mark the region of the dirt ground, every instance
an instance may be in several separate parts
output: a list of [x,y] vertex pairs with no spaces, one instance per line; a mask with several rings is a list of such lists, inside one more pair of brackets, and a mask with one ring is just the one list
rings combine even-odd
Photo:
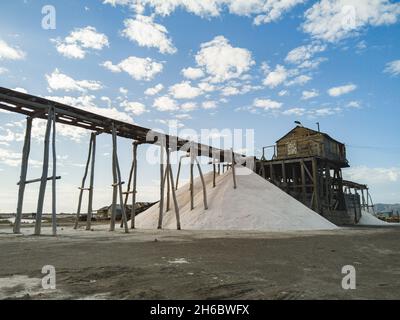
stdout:
[[[400,299],[400,228],[393,227],[375,228],[346,228],[335,231],[278,233],[244,232],[167,231],[143,230],[125,234],[121,230],[111,233],[106,230],[106,226],[94,226],[95,231],[73,230],[69,226],[62,229],[58,237],[44,236],[38,237],[26,235],[32,233],[31,228],[24,228],[25,235],[11,235],[11,228],[1,227],[0,232],[0,299],[12,298],[33,299]],[[56,290],[45,290],[41,288],[42,268],[46,264],[56,268]],[[343,276],[341,272],[343,265],[353,265],[356,270],[356,290],[343,290],[341,284]],[[50,234],[49,228],[44,228],[44,233]]]

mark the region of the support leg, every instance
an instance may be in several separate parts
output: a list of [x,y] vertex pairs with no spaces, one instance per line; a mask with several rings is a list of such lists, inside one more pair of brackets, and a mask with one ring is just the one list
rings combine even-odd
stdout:
[[232,167],[233,181],[233,185],[235,190],[237,187],[236,178],[235,161],[235,156],[232,148]]
[[77,229],[79,224],[79,220],[81,211],[82,200],[85,184],[88,172],[92,151],[93,136],[92,134],[90,140],[88,156],[85,168],[85,170],[81,185],[79,196],[77,213],[76,215],[76,219],[74,227],[74,229]]
[[116,165],[117,167],[116,160],[116,151],[115,147],[116,147],[115,141],[116,133],[115,125],[113,123],[113,130],[112,128],[113,133],[112,137],[113,147],[112,163],[113,183],[113,189],[112,204],[111,211],[112,209],[110,224],[110,231],[114,231],[115,229],[116,211],[118,192],[118,185],[117,170]]
[[47,124],[45,133],[44,148],[44,153],[42,169],[42,174],[41,181],[39,189],[39,194],[37,208],[35,227],[35,235],[41,235],[41,226],[43,210],[44,200],[47,182],[48,175],[49,159],[49,143],[51,127],[53,116],[52,117],[53,109],[49,106]]
[[[177,230],[181,230],[180,215],[178,204],[175,191],[173,187],[172,189],[172,196],[174,204],[174,210],[175,208],[177,226]],[[169,163],[167,163],[167,172],[169,172],[170,177],[171,185],[174,186],[173,174],[171,164]],[[168,153],[171,151],[167,150]],[[169,159],[169,156],[168,157]]]
[[89,191],[88,210],[87,219],[86,230],[91,230],[91,225],[93,209],[93,200],[94,176],[95,164],[96,144],[96,133],[92,133],[92,145],[91,166],[91,171],[90,180]]
[[56,166],[56,113],[54,108],[53,107],[52,118],[52,131],[53,129],[52,136],[52,156],[53,160],[52,167],[53,174],[52,179],[52,232],[53,236],[57,236],[57,229],[56,196],[56,177],[57,173]]
[[197,167],[199,172],[203,188],[203,195],[204,209],[207,210],[208,210],[207,195],[206,185],[205,182],[202,172],[200,164],[197,158],[196,159]]
[[133,156],[134,170],[133,175],[134,173],[133,180],[133,187],[132,202],[131,221],[131,229],[135,229],[135,225],[136,205],[137,182],[137,150],[138,144],[136,143],[134,143],[133,150]]
[[13,230],[16,234],[20,233],[20,229],[22,216],[23,204],[24,199],[25,185],[27,174],[28,165],[30,149],[31,138],[32,124],[32,118],[28,116],[27,121],[26,130],[24,143],[22,157],[21,169],[19,189],[18,194],[18,198],[16,216]]
[[161,142],[160,149],[160,197],[159,210],[159,214],[158,229],[162,229],[163,214],[164,204],[164,187],[165,183],[164,174],[164,148],[165,144],[163,139]]

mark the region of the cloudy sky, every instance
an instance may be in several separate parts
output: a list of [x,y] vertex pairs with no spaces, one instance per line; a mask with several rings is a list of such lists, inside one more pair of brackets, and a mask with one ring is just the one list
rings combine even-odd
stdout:
[[[253,129],[255,137],[255,155],[260,157],[260,148],[273,143],[293,127],[295,119],[314,129],[319,121],[321,129],[347,145],[348,158],[352,167],[344,172],[347,178],[369,184],[376,202],[400,202],[400,39],[400,5],[398,1],[380,0],[323,0],[317,1],[295,0],[104,0],[78,1],[2,0],[0,6],[0,86],[6,87],[53,99],[124,121],[165,131],[172,130],[183,136],[192,129],[199,133],[201,129]],[[59,173],[63,176],[59,184],[59,211],[74,211],[90,134],[78,129],[59,126],[57,133]],[[0,112],[0,212],[14,211],[25,120],[23,116]],[[111,142],[109,136],[99,136],[95,208],[111,202]],[[147,147],[141,147],[139,157],[139,200],[157,200],[158,166],[146,162]],[[43,121],[34,121],[29,178],[39,178],[42,153]],[[129,141],[121,139],[119,151],[123,173],[128,175],[131,153]],[[37,186],[28,186],[25,212],[36,211]],[[252,149],[246,144],[239,149]]]

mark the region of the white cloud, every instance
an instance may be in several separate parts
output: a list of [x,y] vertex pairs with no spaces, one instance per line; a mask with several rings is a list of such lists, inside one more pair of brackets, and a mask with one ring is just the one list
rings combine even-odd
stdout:
[[265,110],[281,109],[279,108],[281,108],[283,104],[279,102],[269,99],[262,99],[256,98],[253,103],[253,106],[257,108],[261,108]]
[[119,92],[123,95],[125,96],[128,95],[128,90],[125,88],[121,87],[120,89],[119,87]]
[[181,105],[181,110],[188,112],[197,109],[197,104],[193,102],[188,102]]
[[264,85],[270,87],[270,88],[274,88],[279,85],[283,83],[287,78],[288,77],[288,73],[284,66],[280,65],[277,65],[274,71],[269,72],[263,82]]
[[136,42],[139,46],[146,47],[153,47],[158,49],[161,53],[166,54],[164,53],[172,54],[176,52],[177,50],[173,45],[171,40],[168,36],[168,30],[163,26],[154,22],[152,17],[145,16],[138,14],[135,19],[128,19],[124,21],[125,27],[122,33],[123,35],[132,41]]
[[25,58],[26,54],[26,53],[19,49],[20,48],[13,47],[9,45],[4,41],[0,39],[0,60],[21,60]]
[[278,92],[278,95],[281,96],[285,96],[289,94],[290,93],[286,90],[282,90]]
[[300,64],[313,58],[315,54],[321,52],[325,51],[326,47],[325,45],[321,45],[316,43],[314,44],[304,45],[296,48],[290,51],[287,55],[284,61],[294,64]]
[[255,25],[272,22],[281,18],[282,15],[290,10],[296,5],[304,2],[304,0],[138,0],[104,0],[104,4],[110,4],[114,6],[119,5],[124,5],[129,6],[138,13],[143,13],[147,7],[151,8],[155,14],[165,16],[169,15],[176,10],[181,9],[185,10],[190,13],[206,18],[219,16],[225,9],[231,13],[241,16],[253,16]]
[[287,86],[298,85],[303,85],[310,81],[312,78],[312,77],[305,75],[300,75],[291,80],[286,83]]
[[167,96],[163,96],[155,99],[153,106],[154,107],[159,111],[174,111],[178,110],[178,106],[175,100],[174,100]]
[[313,89],[313,90],[306,91],[308,90],[306,90],[302,92],[302,98],[300,99],[305,100],[311,99],[318,96],[319,96],[319,92],[317,90]]
[[204,73],[200,68],[196,68],[188,67],[190,68],[183,69],[182,72],[183,76],[188,79],[193,80],[195,80],[204,77]]
[[215,101],[209,100],[211,101],[206,101],[202,103],[202,108],[205,109],[213,109],[217,108],[217,102]]
[[101,65],[109,70],[116,73],[123,72],[123,71],[129,74],[133,79],[138,80],[151,81],[158,73],[162,72],[163,68],[162,63],[157,62],[149,58],[142,58],[131,56],[126,59],[115,65],[110,61],[106,61]]
[[400,75],[400,60],[395,60],[386,64],[386,66],[384,70],[385,73],[389,73],[394,76]]
[[191,86],[191,83],[188,81],[184,81],[182,82],[174,85],[169,88],[169,91],[172,96],[176,99],[192,99],[197,97],[201,95],[202,93],[201,89]]
[[305,21],[303,25],[303,30],[315,38],[331,42],[336,42],[356,34],[363,29],[369,26],[374,26],[387,25],[396,23],[400,14],[400,3],[393,3],[388,0],[322,0],[317,2],[305,12]]
[[353,108],[357,109],[361,108],[361,105],[359,101],[350,101],[346,106],[349,108]]
[[400,167],[381,168],[383,167],[373,168],[365,166],[356,166],[347,169],[343,171],[344,178],[354,181],[358,181],[361,183],[371,184],[375,184],[392,183],[400,181]]
[[8,72],[8,69],[4,68],[5,67],[0,67],[0,75],[4,74]]
[[138,116],[146,112],[146,108],[145,105],[139,102],[131,102],[125,101],[121,103],[121,106],[124,107],[126,112],[128,112],[133,113],[133,114]]
[[328,91],[328,94],[333,97],[341,96],[341,95],[349,93],[355,90],[356,90],[357,86],[353,84],[347,84],[347,85],[330,88]]
[[[47,99],[52,100],[84,110],[110,118],[129,123],[134,123],[133,119],[127,114],[118,110],[114,107],[103,108],[97,107],[95,101],[96,97],[93,95],[85,95],[80,97],[62,96],[54,96],[46,97]],[[65,125],[64,130],[70,134],[70,135],[74,136],[74,130],[76,130],[76,135],[77,139],[81,137],[83,133],[87,134],[87,130],[83,129],[82,133],[79,128]]]
[[88,90],[94,91],[99,90],[103,88],[101,82],[89,80],[75,80],[67,75],[63,74],[56,68],[51,75],[46,74],[46,78],[48,83],[48,87],[49,91],[55,90],[63,90],[68,92],[71,91],[77,91],[84,92]]
[[237,87],[229,86],[227,87],[226,87],[221,90],[221,94],[224,96],[231,96],[240,94],[240,90]]
[[101,50],[105,47],[109,47],[109,42],[107,36],[104,34],[97,32],[96,28],[88,26],[84,28],[77,28],[73,31],[63,40],[57,39],[53,41],[56,43],[56,48],[59,53],[68,58],[80,59],[84,59],[89,49],[96,50]]
[[216,90],[216,87],[215,86],[210,84],[206,82],[200,82],[198,86],[202,91],[207,92],[211,92]]
[[268,23],[275,21],[281,18],[284,13],[290,10],[295,6],[299,4],[304,2],[304,0],[281,0],[263,1],[259,0],[251,1],[239,0],[235,0],[231,2],[233,3],[247,4],[247,6],[252,3],[255,3],[261,6],[262,14],[255,17],[254,22],[257,25]]
[[222,36],[217,36],[212,41],[201,44],[201,50],[196,55],[196,61],[199,66],[205,69],[205,70],[210,76],[210,82],[223,82],[230,79],[238,78],[250,69],[255,63],[252,58],[252,55],[250,51],[246,49],[231,46],[228,40]]
[[281,113],[284,115],[290,116],[294,115],[297,116],[301,116],[305,114],[306,113],[306,109],[302,108],[293,108],[286,110]]
[[146,89],[144,93],[146,94],[144,95],[147,95],[152,96],[157,94],[163,90],[164,88],[165,87],[161,84],[157,84],[156,86]]

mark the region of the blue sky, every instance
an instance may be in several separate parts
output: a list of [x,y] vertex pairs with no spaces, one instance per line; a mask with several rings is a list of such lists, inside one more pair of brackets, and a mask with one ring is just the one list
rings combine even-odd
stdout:
[[[188,129],[253,129],[255,134],[254,153],[259,157],[261,147],[272,144],[292,128],[296,119],[314,129],[319,121],[322,130],[346,144],[351,168],[345,171],[346,178],[369,184],[376,202],[400,202],[400,144],[399,140],[400,98],[400,48],[399,33],[400,6],[397,1],[322,0],[318,1],[286,0],[225,0],[189,1],[173,0],[157,1],[151,0],[63,1],[3,0],[0,5],[0,85],[59,100],[93,112],[97,112],[148,127],[166,130],[172,126],[182,135]],[[86,156],[89,133],[60,126],[58,133],[59,172],[63,177],[59,184],[58,211],[73,211]],[[22,116],[1,112],[0,117],[0,212],[15,211],[16,195],[24,120]],[[111,181],[110,136],[100,136],[98,153],[95,208],[111,202]],[[158,166],[146,162],[146,147],[141,147],[139,158],[139,200],[157,200]],[[29,178],[39,178],[42,152],[43,123],[36,120]],[[131,143],[121,138],[119,150],[123,172],[128,175]],[[52,30],[43,29],[44,5],[53,5],[56,15],[56,28]],[[35,211],[37,186],[28,186],[25,212]]]

